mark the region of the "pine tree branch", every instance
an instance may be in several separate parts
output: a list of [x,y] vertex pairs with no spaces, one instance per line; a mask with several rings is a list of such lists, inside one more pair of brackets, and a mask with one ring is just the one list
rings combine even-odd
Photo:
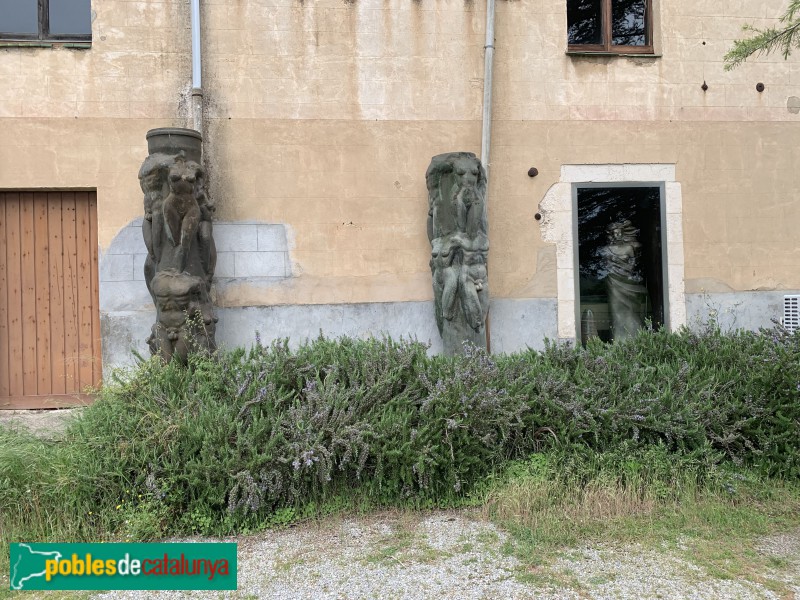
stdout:
[[761,30],[748,25],[744,26],[743,30],[754,33],[751,37],[740,40],[735,40],[731,49],[724,57],[726,72],[734,69],[752,55],[768,54],[780,47],[784,60],[789,57],[794,47],[800,47],[800,39],[796,39],[800,33],[800,0],[790,0],[788,8],[780,20],[786,26],[782,29],[772,28]]

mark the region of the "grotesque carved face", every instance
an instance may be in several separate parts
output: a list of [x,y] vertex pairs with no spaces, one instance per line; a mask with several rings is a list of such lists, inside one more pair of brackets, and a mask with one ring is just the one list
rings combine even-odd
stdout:
[[479,165],[476,161],[465,158],[458,158],[453,164],[454,170],[459,182],[459,187],[463,187],[472,188],[476,187],[480,174]]

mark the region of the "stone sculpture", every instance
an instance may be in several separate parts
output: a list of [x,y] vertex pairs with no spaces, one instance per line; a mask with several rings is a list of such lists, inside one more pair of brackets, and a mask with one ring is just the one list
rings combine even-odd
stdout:
[[475,154],[467,152],[453,152],[433,157],[426,174],[429,205],[427,228],[431,249],[430,269],[432,273],[436,322],[443,341],[445,354],[462,354],[464,340],[486,349],[486,334],[485,323],[489,305],[487,262],[489,246],[487,231],[486,192],[486,173]]
[[216,347],[215,336],[216,319],[210,295],[211,285],[216,264],[216,252],[212,232],[213,205],[205,189],[205,172],[201,165],[201,135],[193,130],[173,128],[153,129],[147,133],[149,154],[139,170],[140,185],[144,196],[144,218],[142,228],[147,254],[144,266],[145,281],[157,310],[156,322],[147,341],[151,351],[168,361],[174,357],[185,364],[191,350],[213,351]]
[[639,264],[641,244],[638,240],[638,231],[628,219],[610,224],[607,229],[608,245],[600,249],[601,256],[605,257],[607,270],[606,281],[612,325],[613,338],[617,341],[631,336],[644,325],[644,311],[648,291],[642,283],[642,278],[639,272]]

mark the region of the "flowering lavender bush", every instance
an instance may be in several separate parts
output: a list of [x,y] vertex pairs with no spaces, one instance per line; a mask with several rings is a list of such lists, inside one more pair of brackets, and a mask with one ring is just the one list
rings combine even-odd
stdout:
[[[584,349],[550,343],[544,351],[494,357],[468,346],[463,357],[429,357],[425,346],[416,342],[384,340],[318,339],[292,351],[285,340],[212,357],[193,356],[188,367],[151,360],[104,388],[101,398],[75,421],[62,444],[74,458],[69,467],[86,498],[75,506],[114,506],[131,497],[156,521],[137,518],[137,505],[119,512],[146,524],[146,531],[223,533],[296,518],[342,499],[364,500],[372,504],[424,506],[461,503],[490,474],[511,460],[553,447],[560,453],[629,452],[644,456],[653,445],[707,464],[727,460],[786,478],[800,477],[800,337],[781,330],[724,334],[713,327],[700,332],[646,332],[613,346],[594,342]],[[15,491],[45,485],[37,480],[11,481],[0,501],[13,503]]]
[[525,394],[532,410],[527,415],[527,429],[545,425],[555,434],[545,440],[560,446],[585,446],[598,451],[612,451],[625,444],[632,448],[661,444],[676,452],[718,451],[730,461],[760,468],[765,474],[800,477],[800,386],[800,335],[791,335],[781,329],[724,333],[712,325],[699,332],[684,330],[677,333],[644,331],[626,342],[609,345],[594,341],[586,349],[552,344],[543,351],[505,357],[501,362],[511,392]]

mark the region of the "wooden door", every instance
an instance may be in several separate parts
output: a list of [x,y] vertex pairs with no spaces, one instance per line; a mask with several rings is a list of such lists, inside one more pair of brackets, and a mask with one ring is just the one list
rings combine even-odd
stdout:
[[97,205],[95,192],[0,192],[0,409],[43,408],[85,404],[91,397],[85,393],[90,386],[100,385],[101,377],[97,239]]

